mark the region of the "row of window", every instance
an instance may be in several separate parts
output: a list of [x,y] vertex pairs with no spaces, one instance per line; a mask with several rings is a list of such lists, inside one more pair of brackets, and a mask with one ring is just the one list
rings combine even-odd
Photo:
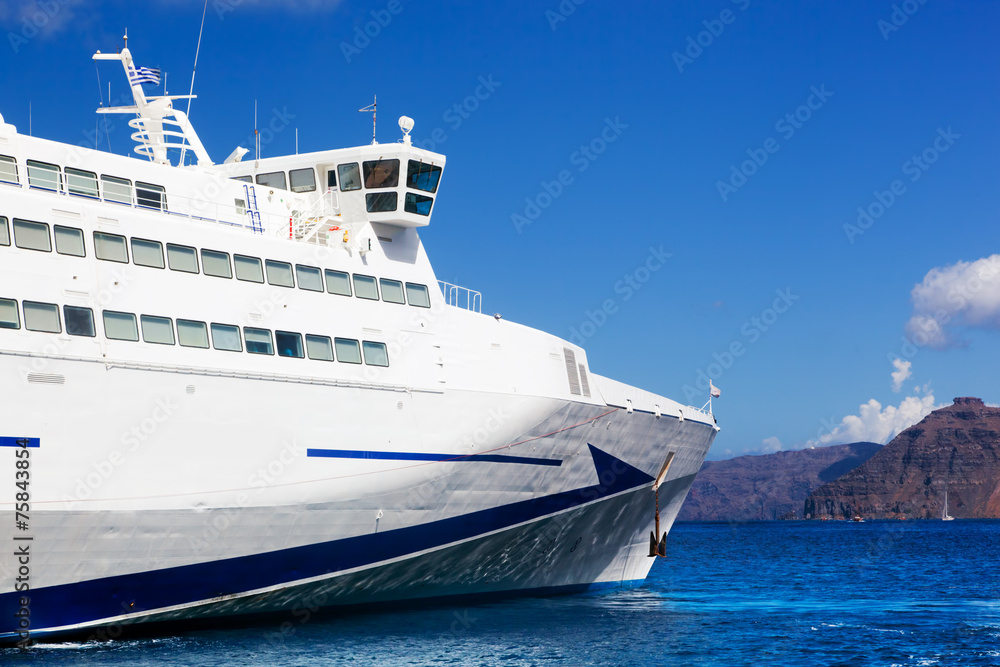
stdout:
[[[271,355],[327,361],[385,367],[390,366],[386,344],[381,342],[324,336],[285,331],[274,331],[253,327],[241,327],[235,325],[182,319],[174,321],[168,317],[140,315],[138,319],[134,313],[104,310],[102,316],[105,337],[110,340],[138,342],[141,336],[144,343],[207,349],[211,347],[217,350],[240,352],[246,351],[251,354]],[[66,334],[73,336],[96,337],[94,312],[91,308],[63,305],[61,319],[58,305],[24,300],[21,304],[25,330],[60,334],[64,321]],[[0,329],[21,329],[21,322],[17,300],[0,298]]]
[[[129,264],[129,246],[132,263],[141,266],[218,277],[262,284],[266,281],[271,285],[306,290],[387,302],[425,308],[430,308],[429,290],[426,285],[326,269],[291,263],[237,254],[231,256],[226,252],[167,243],[164,253],[164,245],[157,241],[94,231],[94,250],[96,259]],[[49,224],[14,218],[13,223],[13,239],[16,247],[30,250],[50,252],[54,249],[59,254],[84,257],[86,253],[83,230],[54,224],[51,235]],[[9,246],[11,241],[7,218],[0,216],[0,246]]]
[[[28,159],[26,163],[29,187],[39,189],[60,192],[64,191],[71,195],[101,200],[103,192],[103,201],[161,210],[166,210],[166,199],[165,190],[162,186],[136,181],[134,189],[131,180],[103,174],[100,177],[94,172],[68,167],[63,170],[57,165]],[[17,161],[14,157],[0,155],[0,183],[20,184]]]

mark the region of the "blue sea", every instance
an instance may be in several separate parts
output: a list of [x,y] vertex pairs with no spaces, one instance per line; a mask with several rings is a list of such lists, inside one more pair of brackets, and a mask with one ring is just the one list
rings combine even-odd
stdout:
[[1000,522],[958,520],[953,522],[787,522],[744,524],[679,524],[670,533],[667,558],[658,560],[642,588],[544,599],[518,599],[482,604],[293,619],[282,628],[276,621],[234,630],[207,630],[166,637],[108,643],[39,645],[27,651],[0,650],[0,663],[41,665],[353,665],[719,665],[828,665],[861,666],[1000,665]]

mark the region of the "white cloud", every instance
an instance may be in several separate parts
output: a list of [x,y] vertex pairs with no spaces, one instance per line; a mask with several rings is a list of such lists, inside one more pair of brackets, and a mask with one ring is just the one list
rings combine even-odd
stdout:
[[774,453],[783,450],[783,445],[777,437],[772,436],[764,439],[762,442],[762,450],[765,454],[770,453]]
[[906,325],[906,332],[913,343],[918,346],[928,346],[939,349],[962,346],[961,335],[955,330],[964,327],[974,327],[1000,330],[1000,253],[971,262],[960,261],[955,264],[931,269],[920,283],[911,290],[914,311]]
[[892,387],[894,392],[900,392],[903,383],[912,375],[911,368],[912,362],[902,360],[897,357],[892,363],[896,370],[891,373],[892,381]]
[[818,446],[841,444],[865,441],[886,444],[900,432],[918,422],[935,409],[935,398],[925,386],[924,396],[908,396],[897,406],[889,405],[884,408],[877,400],[872,399],[860,406],[858,415],[848,415],[829,433],[808,442],[807,446]]

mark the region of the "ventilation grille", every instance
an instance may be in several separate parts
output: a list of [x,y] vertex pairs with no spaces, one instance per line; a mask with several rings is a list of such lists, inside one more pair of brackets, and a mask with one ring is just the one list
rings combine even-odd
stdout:
[[196,390],[196,386],[194,385],[187,385],[186,388],[186,394],[191,395],[195,394]]
[[62,385],[65,384],[65,376],[59,374],[37,373],[31,372],[27,374],[27,379],[28,383],[41,384]]
[[579,364],[579,374],[582,387],[583,395],[586,397],[591,397],[591,394],[589,386],[589,382],[584,364]]
[[564,348],[563,350],[569,384],[571,395],[581,395],[580,378],[579,380],[578,370],[575,358],[575,353],[570,348]]

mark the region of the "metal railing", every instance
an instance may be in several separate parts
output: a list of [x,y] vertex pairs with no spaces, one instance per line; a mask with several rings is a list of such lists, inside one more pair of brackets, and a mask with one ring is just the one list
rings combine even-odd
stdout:
[[482,296],[480,292],[439,280],[438,282],[444,296],[446,304],[476,312],[481,314]]

